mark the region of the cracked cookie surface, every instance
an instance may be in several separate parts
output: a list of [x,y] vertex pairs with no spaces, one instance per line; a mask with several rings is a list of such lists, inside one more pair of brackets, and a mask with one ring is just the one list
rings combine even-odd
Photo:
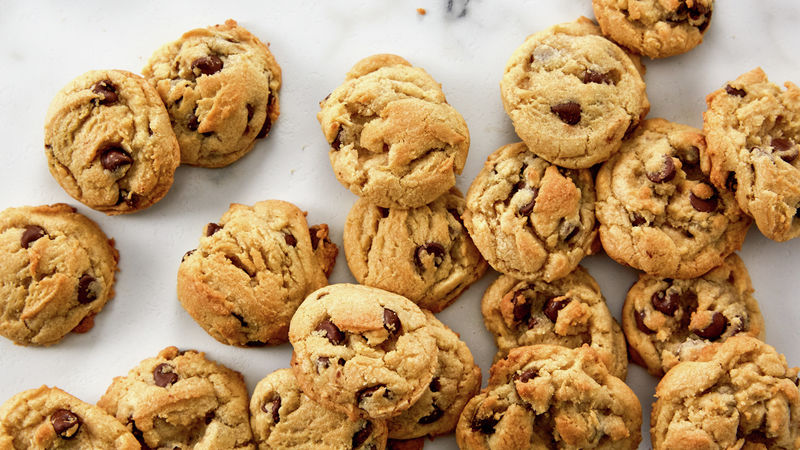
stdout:
[[344,413],[353,418],[364,416],[375,418],[387,418],[395,416],[410,408],[428,389],[437,366],[437,343],[431,332],[426,316],[418,306],[402,296],[371,287],[349,284],[337,284],[322,288],[310,294],[300,306],[290,322],[289,339],[294,349],[292,367],[302,389],[307,395],[324,406]]
[[597,198],[597,218],[600,223],[599,234],[606,253],[618,262],[657,276],[676,278],[694,278],[721,264],[727,255],[740,248],[751,221],[740,209],[729,191],[714,188],[709,180],[709,161],[704,137],[700,130],[661,119],[652,119],[644,122],[629,140],[625,142],[621,151],[602,166],[596,178]]
[[797,384],[798,368],[789,368],[784,356],[776,352],[774,348],[754,338],[737,336],[709,347],[707,358],[702,361],[680,363],[670,370],[656,387],[656,397],[651,416],[651,438],[654,450],[691,448],[714,449],[743,448],[800,449],[800,389]]
[[584,256],[592,253],[592,245],[596,236],[594,204],[595,192],[591,173],[586,169],[577,170],[560,168],[535,155],[523,142],[504,146],[492,153],[467,192],[464,223],[477,247],[492,267],[501,272],[522,279],[551,281],[565,276],[576,267]]
[[700,44],[708,28],[713,10],[713,0],[593,0],[593,9],[603,33],[619,44],[636,52],[654,58],[659,58],[677,55],[688,51]]
[[266,200],[251,206],[232,204],[219,222],[206,225],[198,247],[186,254],[178,270],[178,299],[190,315],[213,337],[222,343],[241,346],[256,346],[286,342],[290,318],[308,293],[327,284],[327,278],[334,265],[337,249],[327,236],[327,225],[323,224],[309,228],[303,212],[291,203],[277,200]]
[[53,345],[71,331],[82,333],[92,329],[95,316],[114,295],[114,281],[119,255],[113,244],[95,223],[66,204],[11,208],[0,213],[0,280],[0,334],[21,345]]
[[455,185],[455,175],[462,173],[469,147],[469,133],[463,117],[447,102],[439,84],[421,68],[414,67],[397,55],[381,54],[368,57],[358,62],[347,75],[345,81],[320,103],[321,109],[317,116],[324,135],[330,146],[329,157],[337,179],[354,193],[381,207],[412,208],[428,204]]
[[55,96],[48,110],[45,123],[45,151],[50,172],[66,192],[77,200],[94,209],[110,215],[129,213],[146,208],[160,200],[172,185],[174,173],[181,159],[178,144],[169,122],[169,117],[158,94],[142,77],[126,71],[105,70],[87,72],[72,81]]
[[713,342],[721,342],[735,335],[749,335],[763,340],[765,331],[764,322],[758,304],[752,295],[753,289],[748,273],[741,259],[735,254],[731,254],[717,267],[698,278],[683,280],[664,278],[641,274],[638,281],[629,289],[622,313],[622,324],[634,361],[644,366],[653,375],[660,376],[682,360],[691,360],[707,346]]
[[481,306],[485,327],[493,334],[498,350],[495,361],[507,355],[510,350],[517,347],[540,344],[558,345],[569,348],[576,348],[586,344],[597,350],[610,373],[624,381],[627,374],[627,356],[624,336],[620,327],[611,314],[598,284],[583,267],[579,266],[565,277],[550,283],[540,280],[528,282],[517,280],[507,275],[502,275],[488,287],[482,299]]
[[182,163],[207,167],[221,167],[233,163],[251,150],[257,138],[266,137],[279,115],[278,91],[281,85],[281,70],[267,46],[245,29],[229,18],[224,24],[191,30],[183,34],[180,39],[164,46],[155,52],[143,70],[143,74],[158,92],[167,108],[179,143]]
[[537,155],[557,165],[569,168],[586,168],[606,160],[618,150],[623,140],[643,119],[649,109],[644,83],[637,66],[625,51],[601,35],[599,27],[583,16],[575,22],[560,24],[529,36],[521,46],[516,49],[508,61],[500,84],[503,103],[517,133]]
[[115,378],[97,404],[129,429],[144,448],[165,448],[185,450],[219,448],[255,450],[250,427],[248,405],[248,392],[241,374],[206,358],[204,353],[192,350],[180,351],[175,347],[166,347],[154,358],[145,359],[125,376]]
[[412,209],[384,208],[374,205],[360,198],[351,209],[344,227],[344,249],[351,272],[359,283],[387,290],[405,296],[423,308],[438,312],[450,304],[468,287],[485,273],[487,264],[473,243],[462,223],[461,218],[465,208],[465,202],[460,192],[455,187],[429,204]]
[[704,125],[711,162],[711,181],[719,188],[734,191],[739,206],[754,219],[759,229],[766,237],[776,241],[784,241],[800,236],[800,159],[798,155],[800,139],[800,88],[790,82],[785,83],[785,90],[770,82],[763,70],[757,68],[728,83],[725,87],[708,95],[706,99],[708,108],[704,115]]
[[548,345],[535,345],[512,350],[509,355],[492,366],[488,385],[467,404],[456,427],[456,439],[461,449],[495,449],[499,450],[531,448],[556,449],[636,449],[641,440],[642,411],[639,401],[632,390],[618,378],[610,374],[594,349],[586,346],[574,349]]

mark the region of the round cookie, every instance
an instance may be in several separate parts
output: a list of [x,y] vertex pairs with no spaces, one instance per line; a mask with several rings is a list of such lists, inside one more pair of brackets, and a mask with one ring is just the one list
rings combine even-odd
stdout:
[[509,355],[492,366],[488,386],[470,401],[462,413],[456,429],[456,438],[460,449],[580,448],[585,449],[636,449],[641,439],[642,412],[640,403],[632,390],[622,381],[609,373],[597,352],[588,346],[574,349],[548,345],[535,345],[512,350]]
[[337,284],[322,288],[310,294],[297,310],[291,321],[289,339],[294,348],[292,367],[303,392],[327,408],[343,412],[352,418],[363,416],[374,418],[387,418],[395,416],[410,408],[428,389],[437,367],[438,355],[437,344],[425,315],[413,302],[399,295],[366,286],[347,284]]
[[437,368],[427,389],[417,402],[404,412],[388,421],[390,439],[405,440],[426,436],[436,436],[452,432],[466,403],[479,391],[481,382],[481,370],[475,363],[469,348],[457,335],[428,311],[424,311],[432,334],[435,338],[438,349],[438,357]]
[[721,264],[727,255],[740,248],[751,221],[739,208],[730,191],[714,189],[708,177],[709,165],[704,137],[700,130],[661,119],[652,119],[644,122],[624,144],[622,150],[603,165],[596,178],[597,198],[596,211],[602,245],[608,255],[617,261],[656,276],[675,278],[694,278]]
[[79,333],[87,332],[93,327],[94,317],[114,295],[113,286],[119,255],[113,243],[95,223],[65,203],[44,206],[9,208],[0,213],[0,317],[0,334],[18,344],[48,346],[56,343],[71,331]]
[[344,248],[348,264],[356,280],[361,284],[383,289],[405,296],[421,307],[438,313],[451,303],[468,287],[485,273],[487,265],[470,238],[460,219],[465,207],[463,196],[457,189],[453,188],[429,204],[412,209],[384,208],[372,204],[362,198],[355,203],[347,217],[344,229]]
[[596,237],[594,183],[590,171],[560,168],[535,155],[523,142],[503,146],[491,154],[468,190],[463,220],[475,244],[491,266],[501,272],[519,279],[552,281],[565,276],[573,270],[584,256],[593,253],[592,247]]
[[330,146],[329,157],[337,179],[354,193],[381,207],[412,208],[428,204],[455,185],[455,175],[461,173],[467,157],[470,141],[467,126],[462,116],[448,104],[439,84],[421,68],[412,67],[407,61],[396,55],[381,54],[368,57],[358,62],[347,75],[345,81],[320,103],[321,109],[317,116],[324,135]]
[[266,137],[279,114],[278,90],[281,84],[281,70],[267,46],[248,31],[229,18],[224,24],[187,31],[176,41],[166,45],[155,52],[143,70],[143,74],[157,90],[168,110],[180,147],[181,163],[207,167],[221,167],[233,163],[252,149],[256,139]]
[[757,302],[752,296],[753,290],[749,275],[741,259],[735,254],[731,254],[724,261],[722,265],[713,269],[701,277],[687,280],[669,279],[642,274],[629,291],[622,312],[622,325],[634,361],[643,366],[654,376],[660,376],[681,361],[695,359],[697,354],[712,342],[720,342],[735,335],[747,335],[764,340],[764,321]]
[[620,45],[640,54],[655,58],[661,58],[685,53],[700,44],[709,25],[713,10],[713,0],[672,0],[668,1],[658,0],[592,0],[595,15],[604,34]]
[[711,165],[710,180],[719,188],[734,191],[737,202],[744,212],[754,218],[759,230],[767,237],[776,241],[784,241],[800,236],[800,160],[797,156],[800,139],[800,88],[790,82],[785,83],[786,91],[770,82],[763,70],[757,67],[706,97],[708,108],[704,115],[704,130],[706,134]]
[[56,95],[48,109],[45,125],[45,150],[50,172],[66,192],[77,200],[94,209],[110,215],[129,213],[147,208],[161,199],[172,185],[174,173],[181,159],[177,141],[164,106],[156,91],[141,77],[129,72],[116,70],[89,71],[71,82]]
[[334,265],[337,249],[327,236],[327,224],[309,228],[304,213],[291,203],[277,200],[266,200],[251,206],[232,204],[219,222],[207,224],[197,249],[187,252],[178,270],[177,295],[184,308],[212,337],[225,344],[243,346],[257,346],[286,342],[290,319],[299,305],[309,293],[327,284],[327,278]]
[[654,450],[686,448],[723,449],[741,448],[746,449],[800,449],[800,389],[798,385],[798,368],[788,368],[785,357],[777,353],[774,348],[752,337],[735,336],[720,344],[709,346],[711,356],[704,361],[680,363],[667,372],[656,387],[656,400],[651,415],[651,439]]
[[365,449],[382,450],[386,448],[387,436],[387,428],[384,420],[366,419],[362,418],[352,422],[342,413],[327,409],[312,400],[301,391],[293,373],[290,369],[280,369],[268,375],[257,384],[250,402],[250,422],[256,444],[259,450],[278,449]]
[[127,427],[145,448],[237,448],[254,450],[248,412],[248,392],[241,374],[222,365],[206,359],[204,353],[191,350],[180,351],[175,347],[166,347],[154,358],[145,359],[124,377],[115,377],[112,383],[98,402],[98,406],[104,409]]
[[60,448],[85,449],[139,450],[140,446],[134,436],[118,421],[100,408],[86,403],[55,387],[44,386],[16,394],[0,406],[0,449],[55,449]]
[[495,361],[507,355],[510,350],[517,347],[540,344],[558,345],[570,348],[580,347],[584,344],[596,349],[612,375],[624,380],[627,374],[627,356],[624,336],[620,327],[611,314],[598,284],[584,268],[580,266],[566,277],[550,283],[540,280],[528,282],[518,280],[503,274],[489,286],[482,299],[481,306],[485,327],[493,334],[498,350]]
[[586,168],[606,160],[618,150],[623,140],[640,122],[650,109],[644,82],[636,66],[626,52],[600,34],[600,29],[588,19],[582,17],[575,22],[560,24],[529,36],[521,46],[515,50],[507,63],[500,85],[503,104],[517,133],[533,152],[552,163],[569,168]]

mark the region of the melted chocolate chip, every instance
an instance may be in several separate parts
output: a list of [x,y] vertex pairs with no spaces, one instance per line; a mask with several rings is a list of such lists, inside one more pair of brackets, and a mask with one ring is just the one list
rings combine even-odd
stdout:
[[539,189],[534,187],[532,190],[533,192],[532,199],[526,204],[520,207],[518,211],[519,215],[523,216],[527,216],[532,212],[535,206],[537,197],[538,197]]
[[644,322],[645,312],[643,311],[634,311],[634,317],[636,322],[637,328],[641,331],[646,334],[653,334],[656,332],[647,327]]
[[285,243],[290,246],[295,247],[297,243],[297,239],[291,234],[287,232],[282,233],[284,234]]
[[353,435],[352,442],[352,448],[356,449],[366,442],[372,432],[373,427],[372,422],[366,421],[363,427]]
[[470,425],[472,430],[481,432],[483,434],[490,435],[495,432],[495,427],[500,420],[494,418],[494,416],[482,418],[478,418],[476,415],[473,419]]
[[330,358],[326,356],[320,356],[317,360],[317,365],[318,369],[322,369],[327,368],[330,366]]
[[513,294],[511,301],[513,305],[513,314],[515,322],[525,322],[531,316],[531,312],[532,304],[521,292],[518,291]]
[[223,62],[218,56],[214,55],[208,55],[210,56],[201,57],[194,60],[191,65],[192,70],[197,69],[204,75],[211,75],[219,71],[223,68]]
[[382,218],[387,218],[388,216],[390,211],[389,208],[377,207],[378,211]]
[[690,193],[690,203],[694,209],[700,212],[712,212],[716,210],[718,204],[718,200],[715,195],[707,199],[702,199],[694,195],[694,193]]
[[79,303],[84,304],[90,303],[97,299],[97,293],[91,289],[91,285],[96,281],[95,278],[88,274],[83,274],[79,280],[78,285],[78,290],[77,299]]
[[538,370],[536,369],[529,369],[517,375],[516,380],[522,383],[526,383],[537,376],[538,376]]
[[193,249],[188,251],[187,251],[183,256],[181,261],[183,262],[187,258],[193,254],[196,250],[197,249]]
[[342,133],[342,129],[340,128],[337,133],[336,137],[334,139],[331,143],[331,148],[334,150],[338,150],[340,149],[342,145],[341,141]]
[[637,213],[633,212],[635,213],[632,213],[632,218],[631,222],[632,226],[636,227],[644,225],[647,223],[646,219],[642,216]]
[[186,127],[191,131],[195,131],[198,129],[199,125],[199,121],[197,116],[193,113],[189,113],[187,116],[187,120]]
[[728,172],[728,174],[725,181],[725,187],[731,192],[735,192],[738,187],[738,183],[736,179],[735,172]]
[[383,396],[388,399],[389,395],[389,390],[382,384],[377,385],[361,389],[356,395],[357,404],[359,404],[366,398],[370,397],[381,388],[385,389]]
[[579,225],[565,221],[561,226],[559,230],[559,235],[564,242],[568,242],[574,237],[575,237],[580,229]]
[[100,159],[103,168],[112,172],[123,166],[133,164],[133,159],[129,154],[121,148],[115,147],[105,149],[102,153]]
[[437,406],[436,404],[432,404],[432,410],[430,414],[419,419],[417,423],[424,425],[433,423],[437,421],[444,415],[444,411]]
[[565,123],[569,125],[574,125],[580,122],[581,118],[581,108],[580,104],[572,101],[562,103],[551,106],[551,112],[557,115]]
[[101,105],[110,105],[116,103],[118,100],[118,95],[116,91],[116,86],[109,80],[102,80],[94,84],[92,88],[92,93],[98,94],[102,96],[102,98],[96,101]]
[[657,310],[668,316],[674,316],[680,305],[680,295],[674,291],[669,293],[665,290],[654,293],[651,298],[652,305]]
[[429,388],[431,392],[437,392],[441,389],[441,385],[439,379],[439,377],[434,377],[431,382],[429,386]]
[[130,192],[124,189],[120,189],[117,204],[118,205],[124,202],[127,206],[131,207],[135,207],[138,203],[140,198],[138,194],[134,192]]
[[798,157],[798,149],[796,145],[790,140],[785,138],[774,138],[771,142],[773,149],[773,153],[778,156],[782,159],[787,162],[791,162]]
[[403,332],[402,325],[400,320],[397,314],[393,311],[384,307],[383,316],[384,328],[388,331],[390,335],[398,335]]
[[325,320],[319,324],[316,328],[317,331],[323,331],[328,340],[334,345],[341,345],[344,341],[345,335],[333,322],[329,320]]
[[648,172],[646,175],[649,180],[655,183],[662,183],[667,182],[673,179],[676,173],[675,166],[672,158],[668,155],[663,155],[663,162],[661,168],[656,172]]
[[74,413],[66,409],[59,409],[51,414],[50,421],[56,434],[63,439],[71,439],[77,434],[81,426],[81,419]]
[[608,73],[603,73],[590,70],[585,70],[581,75],[581,79],[584,84],[592,83],[603,84],[614,84],[612,79]]
[[249,326],[243,316],[237,313],[231,313],[231,315],[238,320],[241,326],[241,327],[246,328]]
[[269,110],[267,110],[267,114],[266,114],[264,122],[259,132],[256,137],[258,138],[262,138],[266,137],[269,133],[271,129],[272,122],[269,114]]
[[741,97],[745,97],[746,96],[746,92],[742,89],[735,88],[729,85],[726,85],[725,88],[726,93],[730,95]]
[[208,223],[206,226],[205,234],[208,238],[208,236],[212,236],[214,234],[218,231],[222,229],[222,228],[223,227],[216,223]]
[[724,315],[718,312],[714,312],[711,319],[711,323],[705,328],[701,330],[694,330],[695,334],[705,339],[714,340],[720,337],[724,332],[727,327],[727,321]]
[[154,368],[153,372],[153,376],[154,382],[157,386],[162,387],[166,387],[177,382],[179,378],[178,374],[174,372],[174,368],[172,365],[165,363],[161,363]]
[[280,418],[279,411],[281,404],[281,399],[278,395],[278,397],[270,401],[265,402],[261,407],[262,411],[268,414],[271,414],[274,423],[280,423]]
[[[435,258],[443,258],[445,255],[445,250],[444,246],[440,244],[435,242],[431,242],[423,245],[418,246],[415,252],[415,262],[418,267],[423,267],[422,260],[423,253],[433,254]],[[438,265],[436,262],[435,264],[437,267]]]
[[27,225],[21,237],[21,244],[22,248],[29,248],[30,244],[35,241],[45,236],[46,234],[45,230],[41,227],[36,225]]
[[547,301],[543,310],[544,315],[554,323],[557,321],[559,311],[568,305],[571,301],[571,299],[556,300],[552,298]]

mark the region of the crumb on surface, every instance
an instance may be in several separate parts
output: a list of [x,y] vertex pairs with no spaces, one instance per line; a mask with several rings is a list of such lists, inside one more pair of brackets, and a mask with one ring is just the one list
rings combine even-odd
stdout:
[[417,8],[417,10],[416,10],[419,15],[425,15],[427,13],[426,9],[422,8]]

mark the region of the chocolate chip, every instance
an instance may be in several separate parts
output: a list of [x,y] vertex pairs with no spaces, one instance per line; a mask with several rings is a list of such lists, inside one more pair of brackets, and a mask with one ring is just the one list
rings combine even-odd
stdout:
[[565,123],[569,125],[574,125],[580,122],[581,118],[581,108],[580,104],[573,101],[566,102],[554,105],[550,107],[551,112],[557,115]]
[[118,100],[118,96],[116,92],[116,86],[109,80],[102,80],[94,84],[92,88],[93,93],[101,95],[102,99],[97,100],[100,105],[110,105],[116,103]]
[[199,125],[199,121],[197,116],[193,113],[189,113],[187,116],[187,121],[186,126],[189,130],[194,131],[198,130]]
[[21,237],[21,244],[22,248],[29,248],[30,244],[35,241],[45,236],[46,234],[45,230],[41,227],[36,225],[27,225]]
[[630,137],[634,132],[637,128],[639,124],[639,120],[631,120],[623,136],[623,140],[624,140]]
[[526,204],[520,207],[518,211],[519,215],[523,216],[527,216],[532,212],[535,206],[536,200],[538,196],[539,190],[537,187],[532,189],[533,192],[532,199]]
[[238,320],[241,326],[241,327],[246,328],[249,326],[248,324],[242,315],[235,313],[231,313],[232,316]]
[[665,290],[654,293],[651,298],[652,305],[657,310],[668,316],[673,316],[679,307],[680,305],[680,295],[674,291],[669,293]]
[[699,336],[706,339],[713,340],[719,338],[724,332],[727,327],[727,321],[724,315],[718,312],[714,312],[711,319],[711,323],[705,328],[701,330],[695,330],[694,332]]
[[400,320],[397,314],[393,311],[384,307],[383,313],[383,317],[384,327],[391,335],[397,335],[403,332],[402,325]]
[[97,293],[91,288],[92,283],[96,282],[95,278],[88,274],[83,274],[80,278],[78,284],[78,290],[77,299],[79,303],[84,304],[90,303],[97,299]]
[[129,165],[133,163],[132,157],[125,151],[121,148],[117,147],[113,147],[103,150],[100,159],[103,168],[112,172],[125,165]]
[[204,422],[206,425],[210,424],[213,420],[215,416],[215,415],[214,411],[208,411],[204,417]]
[[188,251],[183,255],[181,262],[185,261],[186,259],[187,258],[193,254],[196,250],[197,249],[193,249]]
[[59,409],[51,414],[50,421],[56,434],[63,439],[71,439],[77,434],[81,426],[81,418],[74,413],[66,409]]
[[381,388],[385,389],[383,396],[388,399],[389,392],[385,385],[381,384],[361,389],[356,396],[357,404],[359,404],[366,398],[370,397]]
[[210,55],[195,59],[191,65],[192,70],[197,69],[204,75],[211,75],[219,71],[223,68],[223,62],[218,56],[214,55]]
[[117,204],[118,205],[124,202],[127,206],[131,207],[135,207],[138,203],[140,198],[138,194],[134,192],[130,192],[124,189],[120,189]]
[[653,334],[656,332],[647,327],[644,322],[645,312],[643,311],[634,311],[634,317],[636,322],[637,328],[641,331],[646,334]]
[[266,111],[265,118],[264,122],[259,132],[256,137],[259,138],[263,138],[267,136],[271,129],[272,121],[271,123],[270,112],[272,106],[271,103],[269,96],[266,102],[268,106]]
[[317,365],[318,369],[323,368],[321,369],[328,368],[330,365],[330,358],[326,356],[320,356],[317,360]]
[[419,419],[417,423],[424,425],[433,423],[437,421],[444,415],[444,411],[437,406],[436,404],[432,404],[432,410],[430,414]]
[[738,183],[736,179],[735,172],[728,172],[728,174],[725,181],[725,188],[732,192],[735,192],[738,186]]
[[556,300],[552,298],[547,301],[543,310],[544,315],[550,319],[554,324],[557,320],[558,314],[560,310],[567,306],[571,301],[571,299]]
[[352,448],[356,449],[363,444],[364,444],[371,434],[373,426],[371,422],[366,421],[363,427],[353,435],[352,442]]
[[207,237],[211,236],[217,232],[218,231],[222,229],[222,228],[223,227],[216,223],[207,223],[205,233]]
[[706,30],[710,22],[711,13],[709,13],[706,17],[706,18],[701,24],[697,26],[698,30],[702,33]]
[[584,84],[592,83],[603,84],[616,84],[619,77],[617,73],[612,72],[608,72],[604,73],[591,70],[585,70],[580,77]]
[[[431,242],[423,245],[418,246],[415,252],[415,262],[418,267],[423,267],[422,258],[424,253],[432,254],[436,258],[444,258],[445,254],[445,250],[444,246],[440,244],[435,242]],[[438,262],[434,261],[435,265],[438,266]]]
[[494,428],[500,420],[494,418],[494,416],[482,418],[478,418],[476,415],[473,419],[470,425],[472,430],[481,432],[483,434],[489,435],[495,432]]
[[746,96],[746,92],[742,89],[735,88],[729,85],[726,85],[725,90],[727,94],[740,97],[744,97]]
[[798,151],[797,147],[791,140],[784,138],[774,138],[771,142],[773,149],[773,153],[778,156],[782,159],[787,162],[791,162],[798,157]]
[[513,294],[511,301],[513,305],[513,314],[515,322],[525,322],[531,316],[531,312],[532,304],[521,292],[517,291]]
[[662,183],[667,182],[673,179],[676,172],[674,163],[672,159],[669,155],[663,155],[663,161],[662,165],[657,172],[648,172],[646,175],[649,180],[655,183]]
[[328,340],[334,345],[340,345],[344,342],[345,336],[343,332],[330,320],[325,320],[319,324],[316,328],[317,331],[323,331]]
[[378,207],[377,208],[382,218],[387,218],[389,214],[390,210],[388,208]]
[[280,420],[279,411],[281,404],[281,399],[278,395],[278,397],[270,401],[265,402],[261,407],[262,411],[268,414],[271,414],[274,423],[278,424]]
[[431,382],[429,386],[429,388],[431,392],[437,392],[441,389],[441,385],[439,379],[439,377],[434,377]]
[[577,235],[577,234],[580,229],[579,225],[564,221],[560,227],[559,231],[559,235],[564,242],[567,242]]
[[717,209],[718,201],[717,196],[713,196],[708,199],[702,199],[694,195],[694,193],[690,193],[690,203],[694,209],[700,212],[712,212]]
[[697,296],[694,292],[690,291],[686,291],[681,298],[681,305],[682,315],[680,320],[680,324],[682,328],[688,328],[691,321],[691,315],[698,308]]
[[263,347],[267,345],[267,342],[260,341],[256,340],[252,341],[247,341],[245,344],[245,346],[250,347]]
[[633,214],[632,212],[632,217],[631,222],[632,226],[636,227],[644,225],[647,223],[646,219],[638,213],[634,212]]
[[342,133],[342,129],[340,128],[337,133],[337,134],[334,139],[331,143],[331,148],[334,150],[338,150],[342,147],[341,141]]
[[291,234],[287,232],[284,232],[284,239],[286,244],[290,246],[295,247],[297,243],[297,239]]
[[327,241],[327,227],[323,232],[323,227],[319,225],[315,225],[309,228],[309,234],[311,242],[312,250],[316,250],[319,244],[320,240]]
[[516,376],[517,381],[521,382],[522,383],[526,383],[530,380],[538,376],[538,370],[536,369],[529,369],[525,371],[524,371]]
[[161,363],[154,368],[153,372],[153,376],[154,382],[157,386],[162,387],[166,387],[177,382],[179,378],[178,374],[174,372],[174,368],[172,365],[165,363]]

